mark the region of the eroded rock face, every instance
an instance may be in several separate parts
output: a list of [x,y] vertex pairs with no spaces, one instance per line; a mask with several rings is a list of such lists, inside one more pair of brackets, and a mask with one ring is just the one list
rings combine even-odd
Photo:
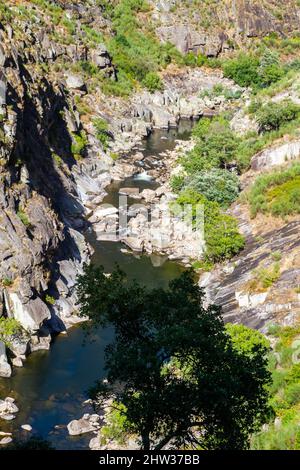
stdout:
[[225,1],[215,2],[213,8],[209,3],[201,2],[184,2],[184,4],[178,0],[171,1],[151,0],[154,7],[153,18],[158,24],[157,33],[163,42],[171,41],[182,53],[194,52],[203,54],[209,57],[215,57],[222,53],[227,53],[230,49],[247,45],[252,38],[260,38],[274,32],[282,36],[282,31],[291,32],[298,28],[299,6],[292,1],[280,2],[280,8],[281,18],[277,16],[272,2],[257,3],[249,0]]
[[272,167],[282,165],[290,161],[298,159],[300,154],[300,141],[298,140],[288,142],[279,144],[266,149],[254,156],[251,161],[251,169],[255,171],[262,170],[266,170]]
[[[228,264],[217,268],[207,275],[200,278],[200,286],[205,289],[208,303],[212,302],[221,305],[223,309],[223,316],[226,322],[242,323],[256,329],[267,331],[268,325],[275,322],[287,325],[293,324],[300,315],[300,297],[296,288],[300,282],[300,264],[299,249],[300,243],[299,239],[300,221],[294,221],[286,224],[282,223],[281,227],[271,230],[266,227],[259,237],[247,234],[247,242],[245,250]],[[262,268],[272,269],[275,260],[271,257],[275,253],[280,253],[281,257],[280,266],[280,276],[267,288],[257,287],[253,281],[256,271]]]

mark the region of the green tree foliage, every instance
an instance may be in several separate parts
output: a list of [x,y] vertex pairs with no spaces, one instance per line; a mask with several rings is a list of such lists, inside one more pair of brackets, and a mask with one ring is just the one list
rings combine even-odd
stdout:
[[209,201],[201,194],[192,189],[187,189],[182,191],[176,201],[175,203],[183,206],[188,204],[193,206],[193,214],[196,215],[197,205],[202,204],[204,208],[204,231],[206,247],[205,250],[205,259],[211,262],[218,262],[227,259],[229,259],[238,253],[244,247],[245,241],[243,236],[239,232],[236,220],[232,217],[226,214],[221,211],[218,203]]
[[268,333],[273,337],[272,340],[275,341],[274,352],[272,351],[269,358],[269,366],[272,376],[272,381],[269,388],[271,396],[270,403],[277,417],[276,425],[273,417],[268,426],[252,437],[251,447],[254,449],[271,450],[300,450],[300,430],[299,426],[300,418],[300,365],[297,361],[299,354],[300,340],[299,342],[300,327],[298,323],[297,325],[286,327],[281,327],[277,325],[270,326]]
[[123,273],[118,270],[106,277],[102,268],[88,266],[78,280],[77,289],[81,315],[91,318],[90,327],[113,325],[115,332],[115,340],[106,350],[107,383],[98,382],[90,393],[100,407],[105,399],[112,398],[126,417],[126,430],[139,437],[143,449],[161,449],[168,444],[175,448],[194,447],[202,449],[245,449],[249,447],[249,436],[263,424],[269,414],[267,386],[269,375],[267,369],[267,349],[264,343],[257,341],[254,347],[248,346],[248,340],[244,337],[244,345],[237,347],[226,330],[221,317],[221,309],[216,306],[203,307],[204,293],[193,280],[193,272],[186,272],[178,279],[171,282],[168,289],[149,289],[136,283],[129,283]]
[[152,93],[158,90],[162,90],[163,88],[163,84],[159,76],[156,72],[148,72],[144,79],[143,78],[142,84]]
[[232,79],[239,85],[245,87],[251,86],[255,89],[260,88],[264,88],[280,80],[284,76],[285,72],[279,61],[279,56],[276,52],[266,49],[260,58],[251,54],[241,54],[235,58],[225,61],[223,65],[224,76]]
[[237,58],[231,59],[227,61],[223,64],[223,71],[225,77],[233,79],[239,86],[245,87],[259,85],[260,79],[258,71],[260,63],[258,58],[254,55],[240,54]]
[[214,168],[212,167],[226,166],[226,164],[234,160],[238,146],[238,140],[234,133],[230,128],[229,121],[225,116],[218,116],[211,120],[208,118],[201,119],[193,131],[193,134],[197,141],[195,148],[182,159],[182,163],[187,172],[194,173],[194,171],[199,171]]
[[188,187],[189,187],[204,195],[209,201],[214,201],[227,208],[238,196],[239,192],[239,180],[236,173],[227,171],[227,170],[216,168],[214,168],[206,172],[201,172],[197,173],[188,180]]
[[278,103],[274,102],[270,102],[266,104],[260,108],[256,115],[257,121],[260,127],[260,131],[263,132],[274,130],[278,130],[282,125],[289,121],[295,120],[299,115],[300,107],[294,103],[290,100],[285,100]]

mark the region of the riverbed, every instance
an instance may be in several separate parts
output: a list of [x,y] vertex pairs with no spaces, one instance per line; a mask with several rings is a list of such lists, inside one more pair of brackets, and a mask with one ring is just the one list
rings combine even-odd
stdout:
[[[69,437],[66,426],[69,422],[82,416],[84,412],[91,412],[89,405],[82,405],[87,398],[87,391],[96,379],[105,377],[104,364],[104,350],[112,338],[112,331],[100,329],[87,339],[83,327],[79,325],[69,330],[67,334],[54,337],[50,351],[38,351],[28,357],[23,368],[14,370],[12,378],[0,380],[0,399],[9,396],[14,397],[20,410],[15,420],[8,422],[0,420],[0,431],[12,432],[14,437],[28,437],[32,434],[39,436],[50,441],[56,449],[88,449],[88,443],[92,436],[90,434],[77,437]],[[127,274],[130,279],[136,279],[148,286],[166,286],[170,280],[176,278],[183,270],[182,266],[156,254],[150,256],[125,253],[121,243],[97,241],[96,233],[88,232],[87,237],[94,250],[93,263],[104,266],[106,271],[111,271],[117,263]],[[146,155],[157,155],[174,148],[177,139],[188,140],[192,125],[189,121],[181,123],[178,129],[167,131],[156,131],[138,148]],[[137,187],[141,190],[148,188],[153,189],[157,187],[156,182],[144,175],[128,178],[122,182],[115,182],[107,188],[108,194],[104,201],[117,206],[119,186]],[[33,433],[20,430],[21,424],[31,424]]]

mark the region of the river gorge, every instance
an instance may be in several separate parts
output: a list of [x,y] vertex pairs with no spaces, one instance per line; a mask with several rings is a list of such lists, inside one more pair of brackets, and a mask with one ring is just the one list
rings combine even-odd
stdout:
[[[71,328],[65,333],[54,337],[49,351],[37,351],[28,357],[23,368],[19,369],[15,368],[12,377],[8,379],[0,379],[0,395],[14,397],[20,410],[12,422],[1,423],[1,431],[13,432],[14,436],[26,437],[27,432],[21,429],[21,424],[31,424],[34,434],[49,440],[58,449],[87,449],[91,434],[75,437],[69,436],[66,426],[71,420],[80,418],[84,412],[91,412],[91,406],[84,403],[87,398],[86,393],[95,380],[105,377],[104,364],[104,351],[114,335],[111,330],[101,330],[87,337],[83,326],[79,324]],[[169,281],[179,276],[185,267],[169,259],[165,256],[153,253],[152,255],[126,253],[125,246],[119,242],[99,241],[91,227],[86,234],[86,238],[94,250],[92,261],[95,265],[102,265],[108,273],[118,264],[126,273],[130,279],[136,279],[149,286],[166,286]],[[182,121],[177,129],[154,131],[138,148],[146,156],[157,156],[175,147],[176,141],[189,139],[192,121]],[[157,188],[157,182],[141,173],[141,168],[137,167],[137,173],[123,181],[114,182],[106,188],[108,193],[103,202],[118,206],[120,186],[134,187],[140,190]],[[129,205],[135,203],[135,200],[129,200]]]

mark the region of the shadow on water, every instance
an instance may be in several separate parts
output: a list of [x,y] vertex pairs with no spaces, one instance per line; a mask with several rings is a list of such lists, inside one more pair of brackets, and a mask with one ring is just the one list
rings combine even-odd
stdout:
[[[31,424],[35,433],[51,441],[56,449],[86,449],[92,436],[88,434],[80,437],[69,437],[65,424],[74,419],[81,417],[84,412],[90,412],[90,408],[82,406],[83,401],[87,398],[86,391],[96,380],[104,376],[104,351],[114,335],[111,329],[95,331],[92,338],[85,342],[85,332],[81,325],[71,329],[67,335],[61,335],[54,339],[50,351],[39,351],[29,356],[23,368],[16,370],[10,379],[0,379],[0,397],[13,396],[20,409],[15,420],[8,422],[0,421],[0,431],[11,431],[15,436],[27,432],[19,430],[22,424]],[[176,278],[183,271],[183,267],[158,255],[147,256],[143,255],[135,256],[123,252],[123,246],[119,243],[97,241],[95,233],[91,232],[87,236],[95,251],[93,262],[98,265],[103,265],[106,270],[112,270],[116,262],[125,271],[130,279],[136,279],[150,286],[166,286],[170,280]],[[157,131],[145,142],[142,151],[148,155],[158,154],[174,147],[176,139],[189,137],[192,124],[188,122],[181,126],[180,130],[162,131]],[[137,187],[141,189],[154,188],[158,185],[153,181],[130,178],[120,183],[115,183],[110,186],[108,195],[105,201],[116,205],[118,200],[118,192],[120,185]]]

